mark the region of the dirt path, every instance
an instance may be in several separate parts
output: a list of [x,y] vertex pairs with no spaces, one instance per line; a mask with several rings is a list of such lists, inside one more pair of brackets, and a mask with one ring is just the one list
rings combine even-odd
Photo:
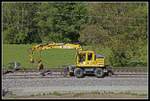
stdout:
[[130,98],[134,99],[138,99],[142,98],[140,99],[145,99],[147,98],[147,94],[140,94],[127,92],[123,93],[121,92],[117,93],[113,92],[100,92],[84,93],[66,93],[64,94],[56,92],[54,93],[42,95],[38,94],[39,95],[25,96],[15,96],[5,97],[6,100],[7,98],[10,99],[12,98],[13,100],[13,98],[18,99],[61,99],[59,98],[64,99],[70,99],[68,98],[75,99],[81,99],[79,98],[88,99],[111,99],[115,98],[113,99],[117,98],[126,99]]

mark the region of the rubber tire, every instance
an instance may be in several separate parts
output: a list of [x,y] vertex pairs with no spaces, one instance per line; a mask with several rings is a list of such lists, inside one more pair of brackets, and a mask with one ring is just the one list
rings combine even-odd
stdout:
[[97,78],[101,78],[104,77],[104,73],[102,68],[96,68],[94,72],[94,73]]
[[74,71],[74,73],[75,77],[80,78],[82,78],[84,76],[83,69],[79,68],[76,68]]

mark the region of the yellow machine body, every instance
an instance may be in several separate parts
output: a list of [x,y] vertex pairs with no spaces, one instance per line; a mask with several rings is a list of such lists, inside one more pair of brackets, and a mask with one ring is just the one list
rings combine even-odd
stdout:
[[94,51],[79,51],[77,55],[76,64],[77,67],[104,67],[104,57],[97,58],[96,55]]
[[30,55],[29,53],[31,63],[36,63],[34,62],[38,63],[39,69],[39,70],[44,68],[44,64],[43,66],[41,58],[34,58],[34,52],[37,51],[41,53],[41,51],[42,51],[55,48],[60,49],[74,49],[76,50],[76,54],[75,65],[71,65],[66,67],[68,72],[70,76],[74,75],[78,78],[82,77],[87,74],[93,74],[98,77],[103,77],[104,75],[108,75],[111,71],[105,64],[105,57],[103,55],[97,54],[93,51],[87,50],[83,50],[81,46],[78,44],[74,44],[66,43],[68,44],[60,43],[50,43],[46,44],[41,44],[33,46],[30,50]]
[[33,46],[32,48],[29,57],[30,55],[30,61],[33,62],[33,60],[37,60],[37,62],[41,60],[38,58],[39,59],[35,59],[33,56],[34,51],[41,51],[49,49],[57,48],[58,49],[76,49],[76,67],[104,67],[104,57],[97,58],[96,55],[97,54],[93,51],[86,50],[86,51],[82,49],[80,45],[78,44],[72,44],[66,43],[68,44],[60,43],[51,43],[47,44],[42,44]]

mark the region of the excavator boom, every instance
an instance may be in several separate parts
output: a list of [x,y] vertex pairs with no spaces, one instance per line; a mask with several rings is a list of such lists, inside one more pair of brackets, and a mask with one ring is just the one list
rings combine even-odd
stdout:
[[32,51],[38,50],[42,51],[40,50],[44,50],[54,48],[58,48],[61,49],[59,48],[66,49],[77,49],[82,50],[81,46],[78,44],[72,44],[66,43],[68,44],[60,43],[47,43],[49,44],[44,44],[36,45],[32,47]]
[[59,49],[76,49],[77,51],[82,50],[82,48],[79,44],[75,44],[65,43],[67,44],[63,43],[48,43],[46,44],[42,44],[36,45],[31,48],[29,52],[30,52],[29,55],[31,64],[32,63],[34,63],[34,60],[33,55],[35,51],[41,51],[49,49],[54,49],[52,48]]

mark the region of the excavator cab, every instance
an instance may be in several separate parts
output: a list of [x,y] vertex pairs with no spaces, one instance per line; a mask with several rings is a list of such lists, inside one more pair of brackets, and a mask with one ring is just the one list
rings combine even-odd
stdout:
[[93,74],[99,78],[102,77],[108,73],[108,70],[104,64],[104,61],[105,57],[103,55],[97,54],[93,51],[85,50],[87,51],[79,51],[77,54],[76,65],[69,68],[69,74],[73,74],[77,77],[80,78],[84,76],[85,75],[89,74]]
[[92,66],[95,60],[95,55],[94,51],[80,51],[79,53],[78,51],[77,60],[77,66],[82,67],[86,67],[90,66],[91,68],[91,64]]
[[104,56],[96,54],[95,53],[94,51],[80,51],[79,53],[78,51],[77,58],[77,66],[80,67],[94,67],[92,66],[97,67],[103,67],[104,65]]

